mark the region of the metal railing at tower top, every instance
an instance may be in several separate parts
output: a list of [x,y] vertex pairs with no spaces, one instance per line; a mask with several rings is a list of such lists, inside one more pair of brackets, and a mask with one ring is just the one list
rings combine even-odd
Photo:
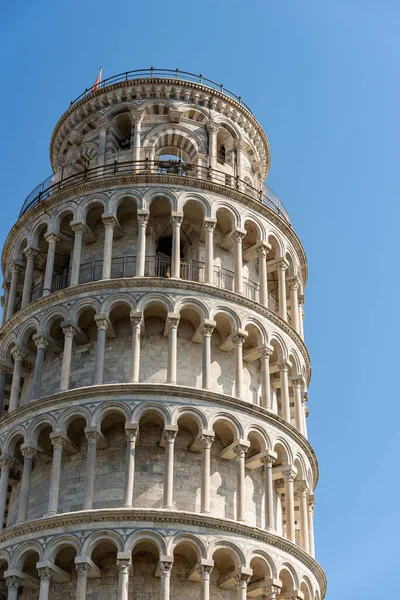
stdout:
[[[143,79],[164,79],[169,80],[174,79],[178,81],[187,81],[199,84],[226,95],[240,104],[248,111],[253,114],[247,104],[243,102],[242,98],[233,93],[222,84],[213,81],[200,75],[176,69],[172,70],[168,69],[160,69],[152,67],[145,69],[133,70],[121,73],[107,78],[100,82],[96,87],[96,91],[121,82]],[[92,93],[95,86],[91,85],[74,100],[70,102],[70,106]]]
[[277,195],[267,186],[260,190],[254,187],[247,182],[218,170],[192,164],[187,164],[177,161],[151,161],[147,159],[140,161],[133,161],[115,162],[100,166],[89,168],[69,176],[65,177],[63,170],[52,175],[39,184],[26,198],[20,211],[19,218],[30,209],[57,192],[73,187],[86,181],[100,181],[109,177],[114,177],[132,175],[139,177],[143,177],[145,181],[147,176],[167,175],[172,177],[183,178],[189,183],[198,180],[207,181],[227,188],[236,190],[268,207],[290,224],[290,218],[285,208]]

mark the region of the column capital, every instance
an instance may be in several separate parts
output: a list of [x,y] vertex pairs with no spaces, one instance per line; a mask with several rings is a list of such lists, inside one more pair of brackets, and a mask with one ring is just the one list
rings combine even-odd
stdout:
[[248,332],[244,330],[240,329],[234,331],[232,335],[232,339],[233,343],[237,346],[243,346],[244,342],[248,335]]
[[236,584],[238,589],[246,589],[252,574],[252,569],[249,569],[243,567],[239,569],[239,573],[236,574],[235,577]]
[[71,228],[75,234],[85,234],[89,229],[89,228],[85,222],[81,220],[74,220],[76,221],[71,221],[70,224]]
[[291,365],[288,360],[282,360],[279,365],[281,371],[286,372],[288,372]]
[[244,237],[246,236],[247,232],[245,229],[240,228],[236,228],[234,231],[233,235],[235,240],[237,243],[241,243]]
[[63,434],[56,432],[52,433],[54,434],[50,434],[50,439],[53,446],[54,450],[60,450],[62,451],[65,447],[67,443],[67,441],[63,435]]
[[315,507],[315,498],[314,494],[309,494],[307,498],[308,508],[310,512],[313,512]]
[[265,258],[266,260],[269,250],[271,249],[271,245],[268,243],[263,241],[259,241],[261,242],[258,242],[258,250],[259,258]]
[[280,594],[282,587],[282,582],[278,579],[277,579],[272,578],[267,581],[265,586],[264,588],[264,592],[267,597],[268,600],[276,600],[276,597]]
[[268,344],[264,344],[260,349],[261,356],[268,359],[273,355],[274,351],[274,347]]
[[137,124],[141,124],[141,123],[145,115],[145,110],[135,109],[137,110],[131,110],[130,113],[132,121],[132,122],[135,126]]
[[291,384],[295,387],[300,388],[303,386],[303,381],[301,377],[297,375],[290,379]]
[[281,259],[278,263],[278,268],[280,271],[284,271],[288,270],[289,265],[288,264],[286,260],[287,259]]
[[305,480],[297,480],[296,478],[296,493],[297,493],[299,497],[307,498],[309,493],[309,489],[308,482]]
[[24,348],[17,346],[12,349],[11,354],[14,360],[15,361],[19,360],[22,361],[27,354],[27,350],[24,349]]
[[41,349],[46,349],[49,344],[49,338],[45,335],[41,333],[37,333],[32,338],[38,350]]
[[298,304],[299,306],[303,306],[305,302],[305,299],[304,294],[299,294],[298,297]]
[[6,585],[8,590],[18,590],[19,588],[22,584],[22,578],[18,576],[14,575],[9,576],[5,577]]
[[148,223],[149,219],[149,213],[147,212],[140,212],[138,211],[137,215],[138,225],[142,227],[146,227]]
[[201,332],[204,337],[211,337],[216,326],[216,322],[211,320],[205,319],[202,324],[201,327]]
[[1,456],[0,457],[0,468],[9,468],[13,465],[14,461],[14,457],[13,457],[10,455],[3,455]]
[[235,454],[238,459],[243,458],[244,458],[249,448],[249,444],[238,443],[233,449]]
[[261,460],[265,466],[272,466],[275,461],[276,460],[278,455],[275,452],[271,451],[267,451],[267,453],[263,456],[262,456]]
[[203,446],[204,449],[210,449],[213,442],[215,438],[215,433],[207,430],[203,430],[201,434],[201,439]]
[[282,473],[285,483],[287,483],[294,482],[297,474],[297,471],[293,466],[289,465],[282,469]]
[[219,131],[221,127],[221,125],[220,124],[216,122],[211,120],[206,123],[206,128],[209,133],[217,134]]
[[131,311],[130,314],[130,320],[132,327],[136,327],[144,325],[143,324],[143,313],[139,311]]
[[88,562],[84,561],[76,561],[76,558],[75,561],[75,566],[79,577],[80,576],[87,576],[89,571],[90,565]]
[[168,330],[172,328],[177,328],[179,324],[180,318],[180,314],[178,313],[168,313],[167,318],[166,326]]
[[131,556],[124,552],[118,552],[117,557],[117,564],[118,570],[120,574],[130,574],[132,565],[131,560]]
[[199,572],[202,580],[209,580],[210,578],[211,573],[213,569],[213,565],[209,564],[200,564],[199,568]]
[[174,560],[172,556],[162,555],[161,554],[160,559],[158,565],[162,576],[166,577],[170,577],[173,565],[173,560]]
[[103,313],[101,313],[95,315],[94,319],[96,323],[98,329],[101,330],[99,329],[107,330],[109,326],[109,320],[107,315]]
[[204,219],[204,229],[209,232],[213,232],[215,228],[217,221],[218,220],[210,218],[208,219]]
[[65,321],[61,323],[61,327],[63,331],[65,337],[69,337],[73,338],[77,333],[77,329],[75,327],[71,322]]
[[23,456],[24,460],[29,459],[33,459],[37,454],[37,449],[31,446],[23,446],[22,444],[21,448],[21,452]]
[[164,428],[162,435],[164,440],[167,442],[173,443],[175,440],[178,430],[177,425],[176,427],[175,425],[176,429],[166,428]]
[[54,244],[55,245],[59,240],[60,242],[60,238],[56,233],[50,232],[52,233],[47,233],[44,237],[44,239],[48,242],[49,246],[50,244]]
[[37,566],[37,569],[40,581],[50,582],[54,574],[54,573],[53,569],[49,566],[43,566],[41,567]]
[[171,214],[170,220],[173,227],[180,227],[182,223],[183,217],[183,213],[177,212],[175,212]]
[[130,442],[134,442],[136,443],[139,433],[139,429],[136,427],[125,427],[125,433],[128,443]]
[[299,289],[300,285],[299,281],[296,276],[292,278],[288,279],[287,282],[290,290],[292,291],[296,291]]
[[100,433],[96,428],[86,427],[84,431],[88,444],[95,445],[97,445],[98,442],[101,436],[100,437]]
[[38,250],[32,247],[28,247],[23,250],[23,254],[24,254],[27,260],[34,260],[38,254],[39,252]]
[[19,261],[15,260],[13,260],[9,268],[11,273],[15,273],[17,274],[21,273],[23,266]]
[[104,214],[103,213],[102,218],[105,229],[114,229],[115,226],[118,225],[118,221],[114,215],[110,215]]

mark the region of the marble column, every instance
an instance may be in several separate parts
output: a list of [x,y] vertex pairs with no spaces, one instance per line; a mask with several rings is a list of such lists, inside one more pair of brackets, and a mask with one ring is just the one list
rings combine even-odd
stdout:
[[22,269],[21,265],[15,262],[13,262],[10,267],[11,277],[11,281],[9,294],[6,315],[6,321],[14,314],[15,308],[19,274],[21,273]]
[[243,263],[242,242],[247,232],[243,230],[236,229],[234,236],[234,290],[236,293],[243,294]]
[[299,317],[298,315],[299,323],[299,332],[300,338],[304,340],[304,312],[303,308],[304,302],[304,295],[299,295],[298,298],[298,305]]
[[117,600],[128,600],[129,588],[129,577],[131,570],[131,560],[128,558],[117,558],[118,574],[118,587]]
[[244,142],[241,140],[235,140],[234,145],[236,149],[236,168],[237,174],[236,172],[239,182],[239,189],[242,189],[243,171],[243,160]]
[[104,314],[100,314],[95,316],[95,320],[97,327],[97,337],[95,358],[94,377],[94,385],[98,385],[102,384],[103,380],[104,362],[105,348],[106,336],[106,331],[109,325],[108,319]]
[[303,417],[302,413],[304,413],[302,403],[302,387],[303,383],[301,378],[295,378],[291,380],[294,396],[295,418],[295,425],[299,432],[304,435],[303,426]]
[[203,433],[201,437],[202,443],[202,459],[201,482],[201,513],[210,514],[210,476],[211,454],[211,447],[215,437],[214,433],[209,432],[207,433]]
[[300,545],[308,554],[309,550],[309,542],[308,519],[308,508],[307,504],[308,492],[308,486],[306,481],[302,480],[296,482],[296,491],[298,498],[299,502],[300,524]]
[[172,384],[177,384],[177,331],[179,323],[180,318],[180,314],[169,313],[167,318],[168,336],[168,354],[167,377],[167,383]]
[[238,331],[234,333],[232,340],[234,344],[235,362],[235,397],[241,399],[243,398],[243,346],[247,333]]
[[266,597],[266,600],[276,600],[279,595],[280,595],[282,587],[282,583],[280,580],[270,579],[266,585],[265,584],[264,590],[263,590]]
[[175,214],[171,216],[171,222],[173,227],[172,244],[171,270],[171,278],[180,278],[180,234],[183,217],[184,216]]
[[291,306],[291,312],[290,310],[291,318],[291,324],[295,331],[300,334],[299,323],[298,295],[299,283],[298,278],[291,278],[288,282],[290,292]]
[[287,321],[287,312],[286,289],[286,272],[288,268],[288,265],[285,260],[281,260],[278,264],[278,285],[279,307],[279,315],[283,320]]
[[135,467],[135,451],[138,434],[138,428],[127,428],[125,429],[127,444],[126,448],[125,471],[124,491],[123,502],[123,506],[130,509],[133,505],[134,479]]
[[75,600],[86,600],[87,580],[89,568],[89,564],[86,562],[76,562],[75,565],[77,572],[77,578],[76,593]]
[[245,521],[245,458],[248,446],[241,444],[237,444],[234,449],[237,461],[237,515],[236,520],[241,521]]
[[50,483],[49,493],[48,510],[45,516],[48,517],[56,515],[58,512],[59,494],[61,477],[62,461],[63,450],[65,446],[66,442],[65,438],[61,435],[52,433],[50,437],[53,447],[52,465]]
[[3,285],[4,291],[4,295],[1,299],[2,312],[1,323],[1,327],[3,327],[6,321],[6,318],[8,303],[9,294],[10,282],[6,280],[4,280]]
[[204,283],[212,285],[214,280],[213,273],[213,255],[214,235],[214,231],[216,223],[215,219],[211,220],[205,220],[204,224],[205,232],[205,272]]
[[48,248],[45,271],[43,287],[43,296],[47,296],[51,294],[52,290],[52,282],[53,276],[55,255],[56,245],[60,238],[56,235],[51,232],[44,237],[48,244]]
[[130,379],[130,383],[139,383],[140,363],[141,335],[141,330],[143,323],[143,314],[140,312],[131,312],[130,317],[132,328],[132,351]]
[[5,391],[6,381],[6,377],[9,371],[9,368],[5,365],[0,363],[0,419],[4,412]]
[[262,406],[268,410],[272,410],[271,388],[270,379],[270,358],[272,355],[274,350],[272,346],[265,344],[261,349],[261,398]]
[[[99,132],[98,145],[97,166],[100,167],[104,166],[106,161],[106,157],[107,135],[108,129],[110,128],[110,124],[108,122],[103,124]],[[102,170],[98,170],[101,172]]]
[[2,456],[0,459],[1,472],[0,483],[0,531],[2,531],[4,522],[5,513],[7,498],[9,478],[10,468],[13,463],[13,457]]
[[[141,143],[141,127],[143,119],[145,115],[145,110],[132,110],[131,113],[132,124],[134,125],[133,146],[133,161],[140,161]],[[136,165],[134,170],[138,170],[141,165]]]
[[216,323],[213,321],[204,321],[202,329],[202,385],[203,389],[211,389],[211,346],[212,336]]
[[314,500],[314,495],[310,494],[308,497],[308,523],[309,545],[309,552],[312,557],[315,557],[314,533],[313,521],[315,503]]
[[64,348],[61,368],[60,385],[60,391],[65,391],[69,389],[70,376],[72,356],[73,339],[77,332],[74,326],[66,323],[62,323],[62,328],[64,335]]
[[264,497],[265,521],[264,528],[267,530],[274,530],[274,500],[273,487],[272,466],[278,456],[274,453],[270,453],[263,457],[262,460],[264,467],[264,482],[265,486]]
[[37,569],[40,582],[39,596],[39,600],[49,600],[50,584],[52,578],[54,573],[50,567],[41,567]]
[[111,275],[112,259],[112,253],[114,229],[117,223],[114,216],[107,215],[103,215],[102,219],[104,224],[105,232],[104,243],[103,260],[102,279],[110,279]]
[[288,379],[289,364],[288,361],[281,361],[280,368],[281,396],[282,416],[287,422],[291,423],[290,410],[289,380]]
[[170,581],[173,563],[172,560],[160,560],[159,565],[161,577],[160,594],[160,600],[170,600]]
[[31,300],[31,295],[33,280],[35,261],[38,251],[31,247],[29,247],[24,250],[24,254],[26,258],[26,265],[22,297],[21,307],[23,308],[29,304]]
[[21,446],[21,450],[24,460],[22,478],[20,488],[17,521],[17,525],[22,524],[26,521],[27,517],[31,482],[31,476],[34,458],[37,452],[35,448],[27,446]]
[[70,282],[70,286],[75,286],[79,284],[80,271],[81,257],[83,236],[88,230],[87,225],[81,221],[71,221],[71,227],[74,232],[74,245],[72,258],[72,262]]
[[49,339],[45,336],[39,333],[33,336],[33,340],[35,343],[37,349],[34,372],[32,385],[31,392],[31,399],[33,400],[39,398],[41,395],[41,388],[42,384],[43,370],[45,354],[46,349],[49,343]]
[[237,586],[238,596],[237,595],[238,600],[247,600],[247,589],[248,583],[250,579],[250,574],[245,573],[241,573],[236,576],[236,582]]
[[200,600],[210,600],[210,581],[211,573],[214,565],[208,564],[201,564],[199,569],[201,580],[201,595]]
[[173,489],[174,467],[174,444],[177,433],[178,430],[164,429],[163,434],[165,441],[165,461],[164,484],[163,509],[164,508],[172,509],[173,501]]
[[295,544],[295,520],[294,497],[294,482],[296,475],[296,471],[289,467],[283,471],[284,482],[285,484],[285,495],[286,517],[286,538]]
[[259,301],[263,306],[268,307],[268,290],[267,267],[267,256],[269,248],[265,243],[261,243],[258,248],[259,266]]
[[95,481],[96,457],[97,443],[100,437],[98,431],[85,431],[87,442],[86,470],[85,474],[83,510],[91,510],[93,506],[94,485]]
[[7,600],[18,600],[19,590],[22,585],[22,579],[17,576],[14,575],[10,576],[5,578],[5,579],[8,592]]
[[217,136],[220,129],[220,124],[210,121],[205,125],[209,135],[209,143],[208,147],[209,157],[209,165],[214,171],[217,167]]
[[138,238],[137,245],[136,268],[136,277],[143,277],[145,273],[146,249],[146,230],[149,219],[149,213],[138,213],[137,217],[138,223]]
[[307,429],[306,418],[308,413],[308,409],[306,407],[307,399],[307,395],[308,394],[303,391],[301,400],[302,404],[302,410],[301,414],[302,422],[302,432],[305,437],[307,437]]
[[8,413],[9,413],[17,409],[19,402],[20,390],[21,378],[22,364],[23,360],[26,355],[26,351],[19,347],[15,347],[12,351],[12,355],[14,359],[14,367],[11,388],[9,403]]

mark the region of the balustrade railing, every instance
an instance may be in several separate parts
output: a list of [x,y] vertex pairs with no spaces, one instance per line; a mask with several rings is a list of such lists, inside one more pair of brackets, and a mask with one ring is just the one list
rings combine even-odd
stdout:
[[[152,277],[169,278],[171,274],[171,258],[162,254],[158,254],[151,256],[146,256],[144,277]],[[112,258],[111,267],[111,279],[119,278],[132,277],[136,275],[136,255],[127,255]],[[205,283],[205,263],[191,259],[181,259],[180,274],[180,279]],[[99,259],[80,264],[79,284],[88,283],[102,279],[103,260]],[[217,287],[234,291],[234,272],[219,266],[213,266],[213,284]],[[71,269],[67,269],[54,276],[52,282],[52,293],[67,288],[70,284]],[[243,278],[243,295],[254,301],[259,302],[259,284],[247,278]],[[43,293],[43,280],[32,287],[31,302],[33,302],[41,297]],[[273,292],[269,292],[268,306],[272,311],[278,313],[278,302]],[[20,303],[16,307],[17,311],[20,307]]]
[[20,212],[19,218],[31,208],[60,190],[64,190],[84,182],[101,180],[110,177],[133,175],[146,177],[148,175],[167,175],[179,178],[184,177],[188,180],[205,180],[229,188],[237,190],[268,207],[290,224],[289,215],[279,198],[268,186],[258,189],[242,179],[212,168],[175,161],[151,161],[147,159],[140,161],[111,162],[103,166],[97,166],[66,176],[64,171],[60,171],[46,179],[29,194],[24,203]]

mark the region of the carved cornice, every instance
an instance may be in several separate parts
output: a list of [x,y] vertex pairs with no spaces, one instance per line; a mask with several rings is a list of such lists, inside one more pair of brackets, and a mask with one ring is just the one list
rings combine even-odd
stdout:
[[130,395],[134,398],[144,395],[156,397],[171,396],[175,398],[196,398],[211,403],[241,410],[270,424],[279,427],[285,434],[290,436],[302,449],[309,459],[312,469],[314,488],[317,484],[319,475],[317,458],[311,445],[305,437],[294,427],[280,416],[264,408],[234,397],[208,390],[176,385],[170,386],[145,382],[146,383],[131,383],[107,384],[76,388],[42,397],[18,408],[0,419],[0,434],[23,420],[29,419],[31,415],[36,415],[39,408],[49,411],[53,408],[59,408],[64,403],[70,407],[72,400],[89,401],[102,396],[111,396],[114,400],[119,395]]
[[290,224],[265,205],[251,197],[239,191],[208,180],[203,180],[170,174],[147,174],[133,173],[131,174],[117,175],[94,181],[87,180],[75,186],[55,193],[33,207],[18,220],[10,231],[3,247],[2,259],[3,273],[7,263],[12,244],[13,234],[28,226],[33,219],[58,203],[64,202],[74,196],[79,196],[92,191],[108,191],[118,189],[125,186],[131,186],[137,184],[173,185],[175,187],[192,188],[217,193],[242,203],[263,215],[281,231],[291,242],[299,258],[304,279],[307,280],[308,270],[306,256],[299,238]]
[[29,318],[33,312],[40,308],[45,308],[64,301],[81,294],[94,295],[98,290],[131,289],[138,289],[143,288],[143,292],[153,288],[161,288],[174,290],[193,291],[199,293],[207,294],[233,302],[250,309],[268,319],[291,337],[303,355],[307,371],[307,384],[309,384],[311,376],[310,357],[307,349],[302,339],[289,323],[283,320],[278,314],[258,303],[232,291],[206,284],[185,280],[177,280],[147,277],[141,278],[129,278],[102,280],[70,287],[40,298],[16,313],[8,320],[0,331],[0,341],[22,320]]
[[217,531],[226,532],[265,543],[286,553],[293,557],[309,569],[317,580],[320,587],[322,598],[326,594],[327,581],[325,574],[318,562],[298,546],[288,540],[267,531],[222,518],[216,518],[203,514],[157,509],[104,509],[62,514],[51,517],[34,520],[19,526],[9,528],[0,533],[0,549],[7,549],[7,542],[17,543],[19,537],[31,536],[36,533],[40,535],[51,534],[51,529],[62,528],[72,526],[75,532],[78,524],[109,523],[112,530],[113,523],[119,523],[118,528],[122,526],[123,521],[127,521],[127,527],[132,528],[133,522],[150,522],[159,524],[164,529],[173,524],[181,524],[199,529],[211,528]]

